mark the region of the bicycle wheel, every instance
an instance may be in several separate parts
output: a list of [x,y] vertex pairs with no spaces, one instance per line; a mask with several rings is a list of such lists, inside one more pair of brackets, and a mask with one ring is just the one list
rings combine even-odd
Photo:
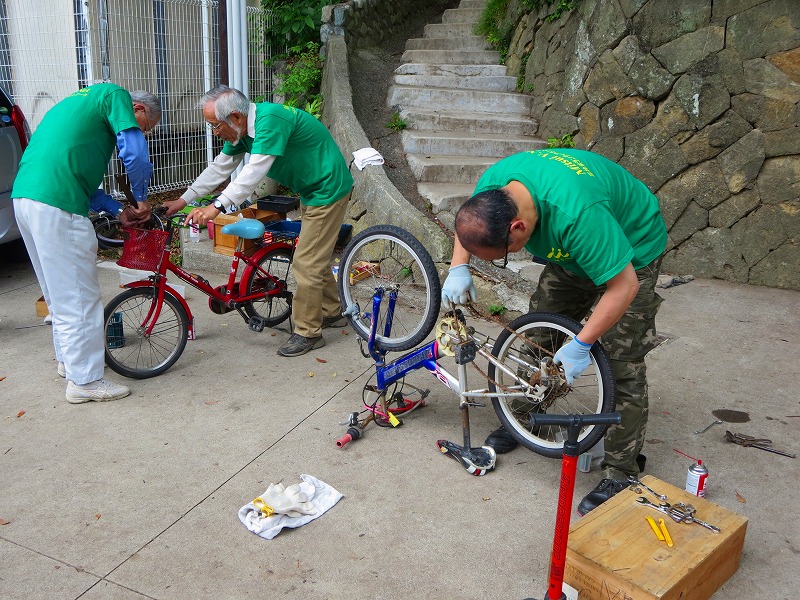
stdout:
[[[96,217],[92,221],[97,238],[99,247],[103,249],[121,248],[124,242],[123,227],[120,220],[107,213],[103,213]],[[151,229],[164,231],[166,227],[163,221],[156,215],[151,213],[150,220],[141,227],[144,229]]]
[[[296,289],[296,282],[291,268],[292,256],[292,250],[280,248],[267,253],[258,261],[258,268],[252,271],[246,283],[246,294],[262,293],[273,293],[262,300],[253,301],[242,306],[249,317],[260,317],[264,319],[265,326],[273,327],[285,321],[291,315],[292,300],[293,294]],[[280,291],[275,292],[280,285]]]
[[[608,357],[600,344],[595,342],[590,351],[591,364],[571,387],[566,385],[563,374],[552,361],[555,352],[581,329],[581,325],[566,316],[552,313],[537,312],[523,315],[514,320],[498,336],[491,353],[504,367],[500,368],[490,363],[488,372],[490,392],[520,393],[513,397],[492,397],[493,406],[503,425],[521,444],[539,454],[555,458],[562,456],[563,443],[567,436],[564,428],[553,426],[533,426],[529,416],[536,413],[559,414],[595,414],[612,412],[615,406],[613,377]],[[601,439],[605,432],[605,427],[594,425],[584,427],[579,434],[579,452],[585,452]]]
[[[339,267],[338,284],[342,305],[346,311],[356,311],[347,317],[358,335],[364,339],[369,339],[374,293],[379,288],[386,292],[380,307],[380,314],[376,315],[378,325],[375,343],[376,347],[385,351],[407,350],[417,345],[429,335],[438,317],[441,299],[441,286],[434,262],[422,244],[406,230],[390,225],[378,225],[366,229],[353,238],[343,252]],[[388,295],[394,292],[398,293],[390,325],[391,331],[387,332],[387,313],[390,303]]]
[[157,376],[169,369],[181,355],[186,345],[188,334],[188,316],[180,302],[168,290],[164,295],[164,301],[157,321],[153,326],[150,335],[145,335],[145,329],[149,327],[150,321],[145,322],[155,300],[155,290],[151,287],[127,289],[106,305],[104,326],[106,337],[105,357],[106,363],[112,370],[124,376],[136,379],[142,379]]

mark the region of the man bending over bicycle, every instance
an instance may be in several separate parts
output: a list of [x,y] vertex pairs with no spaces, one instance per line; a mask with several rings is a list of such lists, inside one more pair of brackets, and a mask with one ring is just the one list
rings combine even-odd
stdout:
[[[602,481],[579,503],[578,512],[583,515],[628,486],[627,475],[638,475],[637,458],[643,445],[648,412],[645,354],[655,346],[655,316],[661,299],[654,290],[667,237],[657,198],[640,182],[620,166],[596,153],[573,149],[553,149],[521,153],[505,158],[488,169],[478,182],[475,195],[459,209],[455,222],[456,240],[450,271],[441,292],[445,307],[477,299],[468,265],[471,255],[506,264],[509,253],[524,249],[548,261],[530,302],[530,310],[562,313],[580,322],[592,309],[592,313],[579,334],[555,353],[554,362],[562,364],[569,385],[590,365],[589,350],[600,335],[611,360],[616,386],[616,410],[622,414],[622,424],[610,427],[606,433]],[[503,427],[489,435],[485,443],[501,453],[510,451],[518,444]]]
[[135,225],[150,219],[150,207],[145,198],[153,169],[144,135],[154,128],[162,117],[159,99],[144,91],[129,92],[115,84],[101,83],[81,89],[58,103],[45,114],[23,156],[12,192],[16,217],[28,253],[52,317],[53,339],[59,374],[68,380],[66,398],[71,403],[114,400],[128,396],[129,388],[103,380],[105,343],[103,308],[96,262],[98,245],[94,227],[88,218],[89,204],[103,194],[98,189],[116,145],[128,176],[137,206],[127,207],[119,216],[124,225]]
[[245,153],[250,153],[250,160],[211,206],[192,209],[185,221],[204,225],[222,212],[233,212],[247,199],[266,175],[298,193],[301,203],[302,232],[294,252],[293,269],[297,285],[292,304],[294,332],[278,351],[281,356],[298,356],[325,345],[321,332],[322,328],[347,326],[347,320],[342,316],[337,286],[329,265],[354,183],[343,157],[327,128],[313,116],[299,109],[269,102],[252,104],[241,91],[222,85],[207,92],[199,102],[207,125],[213,133],[225,141],[222,151],[178,200],[166,202],[167,216],[174,214],[196,199],[206,195],[223,183],[241,163]]

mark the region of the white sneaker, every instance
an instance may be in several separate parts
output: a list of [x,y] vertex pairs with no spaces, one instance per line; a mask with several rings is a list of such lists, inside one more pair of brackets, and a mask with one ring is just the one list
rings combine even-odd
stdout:
[[130,394],[130,390],[126,386],[118,385],[101,378],[93,382],[82,385],[78,385],[69,380],[66,392],[66,398],[68,402],[75,404],[83,403],[93,401],[102,402],[124,398]]
[[60,377],[65,378],[66,376],[65,366],[63,362],[58,362],[57,367],[57,372]]

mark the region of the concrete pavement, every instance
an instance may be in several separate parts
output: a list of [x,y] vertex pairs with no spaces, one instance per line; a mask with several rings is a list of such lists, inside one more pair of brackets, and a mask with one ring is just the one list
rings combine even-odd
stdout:
[[[50,328],[35,316],[34,303],[41,292],[25,259],[15,260],[0,246],[0,474],[0,597],[6,600],[29,599],[140,600],[307,598],[311,599],[516,598],[544,596],[559,477],[559,462],[520,449],[499,458],[497,471],[476,479],[435,449],[435,439],[461,440],[457,400],[426,373],[414,374],[408,381],[432,389],[428,406],[409,416],[399,430],[368,428],[364,438],[341,450],[333,442],[345,432],[342,423],[360,404],[361,389],[373,368],[361,355],[353,332],[326,331],[327,346],[302,357],[287,360],[274,354],[288,332],[251,333],[236,314],[214,315],[199,292],[188,292],[199,334],[172,369],[153,380],[127,381],[134,393],[120,402],[68,405],[52,353]],[[682,487],[689,462],[672,448],[703,459],[710,469],[708,498],[750,519],[741,567],[714,599],[793,598],[798,585],[798,520],[791,505],[800,472],[800,460],[725,443],[724,429],[771,438],[776,448],[800,452],[800,360],[800,293],[698,280],[666,290],[657,325],[669,339],[650,354],[651,409],[646,448],[648,474]],[[335,486],[345,497],[320,519],[267,541],[247,531],[238,520],[237,510],[275,482],[295,483],[304,472]],[[693,432],[713,422],[712,409],[727,408],[749,412],[750,423],[717,426],[700,436]],[[480,442],[497,423],[491,408],[472,410],[473,439]],[[105,301],[118,293],[118,274],[111,268],[100,269]],[[597,471],[577,477],[576,501],[598,483]],[[490,332],[495,325],[475,322],[477,329]]]

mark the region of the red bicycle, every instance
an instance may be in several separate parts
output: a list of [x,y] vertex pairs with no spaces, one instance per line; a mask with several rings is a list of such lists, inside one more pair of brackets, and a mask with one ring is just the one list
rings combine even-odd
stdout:
[[[154,230],[128,229],[121,258],[117,261],[120,266],[154,272],[149,278],[123,285],[127,288],[105,307],[106,363],[112,370],[126,377],[141,379],[160,375],[172,366],[182,354],[188,340],[194,339],[194,317],[184,298],[168,283],[167,274],[171,273],[208,296],[209,309],[220,315],[236,309],[252,331],[260,332],[266,327],[275,327],[290,317],[293,291],[296,287],[291,268],[297,233],[280,221],[270,225],[265,237],[265,224],[255,219],[241,219],[222,228],[222,233],[238,237],[227,283],[215,287],[201,276],[188,272],[170,261],[171,242],[184,216],[179,215],[168,221],[166,231]],[[243,252],[244,240],[259,240],[260,247],[249,257]],[[237,280],[240,263],[244,266],[241,278]]]

